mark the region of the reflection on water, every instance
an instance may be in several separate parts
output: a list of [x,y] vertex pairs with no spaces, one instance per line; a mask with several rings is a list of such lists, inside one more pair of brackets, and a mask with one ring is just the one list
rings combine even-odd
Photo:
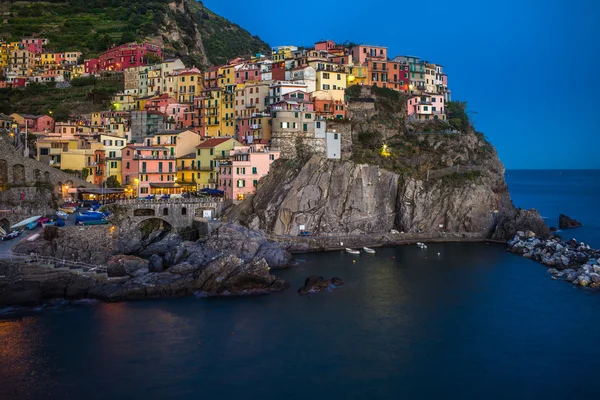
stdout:
[[[290,290],[267,296],[158,300],[73,307],[57,312],[46,312],[0,320],[0,398],[89,399],[240,398],[305,399],[308,393],[317,398],[428,398],[435,397],[478,398],[492,393],[500,398],[583,398],[596,393],[600,386],[595,379],[595,367],[600,351],[595,344],[600,334],[600,321],[592,317],[596,309],[595,294],[549,279],[543,266],[506,252],[504,246],[480,244],[431,244],[426,252],[414,246],[378,249],[376,255],[352,256],[342,252],[304,255],[306,261],[291,269],[273,272],[291,283]],[[308,275],[340,276],[346,284],[329,292],[300,297],[296,292]],[[585,351],[573,351],[573,337]]]

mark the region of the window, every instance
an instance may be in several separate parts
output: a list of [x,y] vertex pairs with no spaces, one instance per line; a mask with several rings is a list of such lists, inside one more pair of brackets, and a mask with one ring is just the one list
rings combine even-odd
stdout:
[[308,130],[308,125],[307,123],[303,123],[303,132],[307,132]]
[[257,174],[257,167],[252,167],[252,174]]
[[313,116],[309,113],[306,113],[305,116],[306,119],[311,119],[312,117]]
[[322,122],[318,121],[316,123],[316,128],[319,129],[321,128],[321,123]]
[[323,73],[323,79],[330,79],[330,74],[328,73]]
[[323,90],[330,90],[330,85],[326,84],[323,85]]
[[163,214],[164,216],[168,216],[169,214],[169,210],[168,208],[164,208],[163,210]]
[[253,180],[253,186],[256,187],[257,187],[258,184],[258,180]]
[[181,215],[187,215],[187,211],[186,207],[183,207],[181,210]]
[[339,134],[338,133],[334,133],[334,140],[338,140],[339,138]]
[[337,74],[337,80],[341,80],[341,74]]
[[214,155],[214,149],[211,148],[210,151],[210,155]]
[[110,168],[114,168],[113,169],[117,168],[117,162],[110,162]]
[[270,160],[274,160],[274,154],[270,154],[269,157]]

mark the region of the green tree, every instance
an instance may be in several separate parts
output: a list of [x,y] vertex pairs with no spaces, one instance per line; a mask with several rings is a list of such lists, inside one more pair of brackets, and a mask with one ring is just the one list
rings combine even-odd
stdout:
[[108,177],[105,182],[105,186],[108,188],[120,188],[121,186],[118,181],[116,177],[117,176],[112,175]]

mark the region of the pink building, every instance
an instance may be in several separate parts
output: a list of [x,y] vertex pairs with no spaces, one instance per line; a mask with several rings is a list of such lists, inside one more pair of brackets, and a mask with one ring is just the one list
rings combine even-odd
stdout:
[[159,112],[167,116],[168,120],[172,120],[176,129],[192,126],[193,122],[193,114],[190,110],[190,105],[176,102],[174,98],[170,97],[166,94],[163,94],[154,99],[148,100],[145,106],[146,110]]
[[223,190],[227,199],[232,199],[236,201],[242,201],[246,196],[255,192],[259,179],[268,174],[271,163],[280,157],[280,151],[270,151],[268,147],[263,144],[251,144],[253,145],[236,147],[230,151],[230,160],[227,162],[221,162],[219,168],[220,169],[218,190]]
[[123,184],[131,187],[138,196],[145,196],[149,194],[168,194],[181,193],[181,186],[175,182],[176,172],[176,161],[174,155],[170,155],[168,149],[159,145],[157,146],[144,146],[131,144],[122,149],[122,180]]
[[43,46],[48,43],[48,40],[43,38],[24,38],[20,41],[24,46],[24,48],[36,54],[41,54],[43,51]]
[[99,59],[88,59],[84,61],[84,72],[87,74],[95,74],[99,72]]
[[352,47],[351,52],[354,63],[361,65],[369,59],[384,61],[387,61],[387,47],[381,46],[362,45],[359,45]]
[[53,132],[55,127],[55,123],[53,118],[49,116],[45,115],[35,115],[23,114],[24,121],[23,126],[19,129],[24,129],[27,124],[27,129],[31,132]]
[[409,120],[423,121],[434,120],[446,120],[445,95],[443,94],[431,94],[423,93],[423,94],[410,97],[407,101],[407,111]]
[[[161,47],[146,43],[129,43],[111,48],[99,56],[98,61],[98,71],[122,71],[128,68],[147,65],[147,56],[151,54],[160,57],[162,57]],[[86,73],[87,71],[87,62],[93,60],[86,60]],[[90,74],[92,69],[90,65]]]
[[246,63],[236,71],[235,79],[235,83],[239,84],[243,83],[247,81],[261,81],[261,69],[259,65],[251,63]]
[[315,43],[315,50],[319,51],[319,50],[323,51],[328,51],[332,49],[336,46],[334,41],[330,40],[326,40],[328,41],[324,41]]

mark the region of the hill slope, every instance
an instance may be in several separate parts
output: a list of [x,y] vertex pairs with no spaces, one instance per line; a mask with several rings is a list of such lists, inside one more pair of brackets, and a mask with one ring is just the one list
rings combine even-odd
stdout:
[[165,47],[166,54],[179,57],[186,63],[198,66],[222,63],[237,56],[269,51],[269,46],[258,37],[208,10],[202,3],[191,0],[154,0],[137,2],[126,0],[72,0],[12,1],[0,2],[0,13],[9,13],[0,25],[0,37],[6,40],[15,41],[25,36],[36,35],[50,39],[49,50],[56,51],[78,50],[83,52],[85,57],[95,56],[114,44],[120,44],[137,40],[145,40]]

